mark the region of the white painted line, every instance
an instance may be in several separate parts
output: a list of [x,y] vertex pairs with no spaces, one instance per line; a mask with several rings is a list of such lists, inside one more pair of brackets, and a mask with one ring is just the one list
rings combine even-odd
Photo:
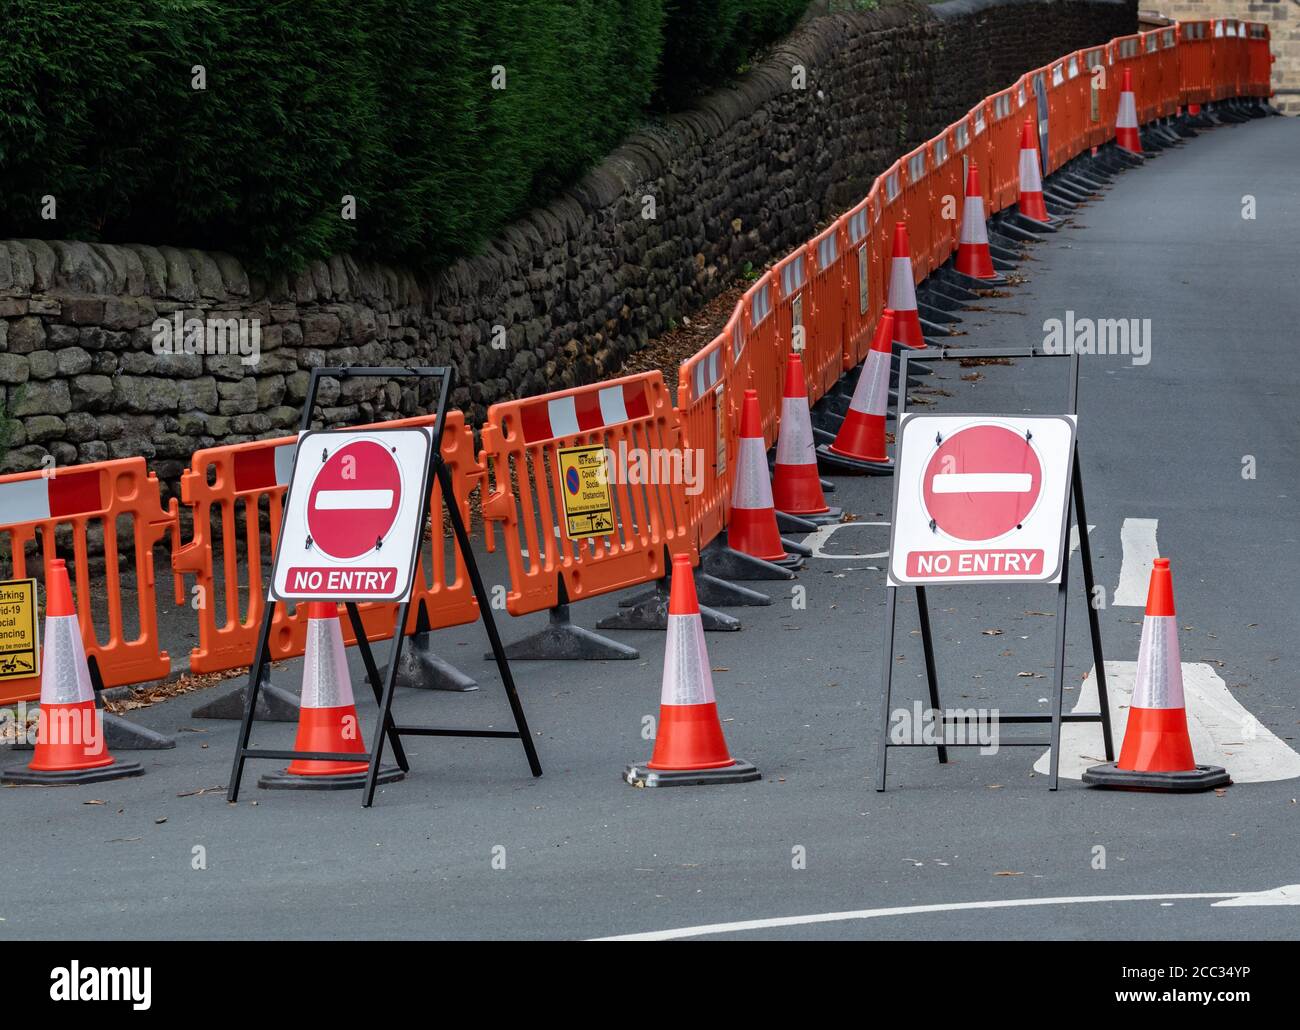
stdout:
[[1300,889],[1300,884],[1257,892],[1223,892],[1082,896],[998,900],[879,908],[749,920],[612,936],[594,939],[598,941],[657,941],[785,927],[932,913],[1087,904],[1137,902],[1145,901],[1170,902],[1182,900],[1217,900],[1219,904],[1254,905],[1294,904],[1293,897]]
[[314,505],[317,510],[387,510],[393,506],[393,491],[389,489],[374,489],[372,490],[320,490],[315,497]]
[[1300,885],[1286,885],[1273,890],[1241,895],[1213,903],[1210,907],[1282,906],[1300,906]]
[[1130,606],[1145,607],[1149,585],[1150,574],[1154,559],[1159,556],[1157,541],[1158,519],[1125,518],[1121,529],[1122,561],[1119,582],[1111,602],[1113,606]]
[[1027,493],[1032,485],[1032,476],[1026,473],[943,473],[933,476],[933,491],[937,494],[972,493],[980,492],[993,493]]
[[[1223,766],[1237,783],[1278,781],[1300,777],[1300,755],[1260,723],[1228,689],[1223,679],[1207,663],[1183,662],[1182,671],[1189,735],[1197,763]],[[1100,725],[1071,723],[1063,725],[1060,776],[1079,780],[1084,769],[1105,761]],[[1114,744],[1117,756],[1123,739],[1136,676],[1137,662],[1105,662]],[[1083,683],[1073,711],[1094,712],[1099,708],[1094,666]],[[1049,770],[1049,750],[1035,762],[1034,770],[1045,775]]]
[[837,560],[883,559],[888,557],[888,549],[871,553],[825,553],[824,547],[836,532],[859,527],[889,527],[890,523],[886,522],[861,522],[839,523],[819,527],[816,531],[804,537],[802,543],[812,549],[812,557]]

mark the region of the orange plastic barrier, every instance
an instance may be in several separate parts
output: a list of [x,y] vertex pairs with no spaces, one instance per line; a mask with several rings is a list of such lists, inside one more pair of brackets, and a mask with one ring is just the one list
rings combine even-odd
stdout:
[[1101,46],[1082,50],[1083,71],[1082,102],[1084,106],[1081,116],[1082,132],[1081,150],[1100,146],[1108,140],[1110,132],[1106,113],[1110,105],[1108,98],[1118,95],[1110,91],[1113,87],[1110,65],[1112,57],[1107,47]]
[[884,306],[884,274],[881,267],[881,253],[874,240],[880,235],[880,222],[883,209],[881,184],[878,179],[868,196],[840,219],[847,240],[844,330],[844,344],[841,364],[844,371],[850,370],[864,359],[870,346],[871,333]]
[[1178,24],[1179,45],[1178,50],[1179,82],[1179,100],[1182,105],[1207,103],[1212,97],[1213,52],[1212,47],[1212,26],[1210,21],[1189,21]]
[[1269,27],[1261,23],[1247,23],[1247,80],[1245,88],[1248,95],[1265,98],[1272,95],[1271,81],[1272,67],[1271,39]]
[[808,386],[809,401],[814,404],[832,388],[842,372],[845,343],[845,321],[848,286],[846,270],[844,221],[840,218],[808,244],[808,255],[813,271],[809,289],[812,301],[811,321],[807,326],[806,347],[801,357]]
[[932,270],[943,264],[956,249],[964,195],[963,162],[955,156],[955,129],[951,127],[935,137],[928,146],[930,171],[927,180],[930,203],[930,266]]
[[995,210],[1005,209],[1017,201],[1019,194],[1019,160],[1021,129],[1024,120],[1023,107],[1023,87],[1016,86],[996,94],[991,99],[991,118],[989,146],[991,159],[990,190]]
[[[815,319],[809,281],[810,260],[806,245],[792,252],[774,266],[773,273],[777,286],[776,322],[777,340],[776,362],[769,368],[764,368],[761,375],[755,372],[754,383],[759,392],[760,406],[765,413],[771,409],[779,414],[784,378],[784,368],[791,350],[798,345],[806,356],[814,343],[815,337],[810,325]],[[776,432],[780,432],[778,419]],[[774,438],[768,440],[769,445],[774,442]],[[765,436],[767,427],[764,419]]]
[[689,532],[693,534],[695,549],[701,550],[720,534],[727,524],[731,491],[734,479],[734,462],[731,458],[737,451],[736,435],[738,422],[733,415],[731,401],[734,390],[731,385],[736,356],[743,354],[742,309],[739,305],[721,334],[680,366],[676,409],[684,448],[694,452],[703,465],[702,481],[697,492],[686,492]]
[[[183,573],[196,578],[198,596],[191,604],[198,619],[199,644],[191,651],[190,667],[193,672],[214,672],[248,665],[253,658],[281,521],[283,500],[291,477],[296,436],[198,450],[180,479],[182,501],[193,512],[192,540],[174,548],[172,559],[177,604],[185,604]],[[443,533],[443,497],[436,479],[431,492],[431,540],[417,570],[407,631],[415,632],[422,611],[431,629],[474,622],[479,611],[460,554]],[[468,524],[470,495],[484,476],[474,457],[473,436],[461,412],[451,410],[445,418],[442,453],[451,470],[463,518]],[[272,661],[302,655],[306,641],[306,605],[277,607],[268,644]],[[358,606],[370,640],[392,636],[397,605],[364,603]],[[383,422],[383,428],[434,425],[434,415]],[[356,643],[350,624],[344,622],[345,641]]]
[[925,144],[906,155],[900,162],[903,186],[902,194],[904,215],[907,225],[915,280],[919,283],[937,266],[933,261],[932,219],[935,215],[931,201],[928,181],[929,145]]
[[[492,485],[482,504],[489,550],[495,550],[495,527],[500,526],[511,580],[505,607],[514,616],[556,607],[563,583],[565,597],[573,601],[656,580],[666,574],[665,551],[697,557],[686,500],[685,469],[685,456],[678,419],[658,370],[591,385],[491,406],[482,433],[482,457]],[[561,475],[560,449],[576,446],[601,446],[607,452],[612,525],[608,535],[571,539],[564,511],[565,476]],[[639,454],[646,459],[638,473]]]
[[[0,476],[0,534],[8,542],[1,579],[36,577],[41,595],[53,560],[63,556],[75,575],[75,603],[87,658],[97,666],[104,686],[111,687],[165,678],[170,672],[170,655],[160,647],[157,619],[153,549],[168,533],[178,533],[177,502],[163,510],[157,478],[147,470],[143,456],[63,468]],[[40,698],[39,676],[0,681],[0,703]],[[101,536],[104,571],[94,579],[103,592],[91,590],[90,537],[98,548]],[[29,569],[29,550],[38,551],[44,570]],[[123,566],[133,567],[133,582],[123,583]],[[123,541],[125,519],[130,521],[129,536]]]

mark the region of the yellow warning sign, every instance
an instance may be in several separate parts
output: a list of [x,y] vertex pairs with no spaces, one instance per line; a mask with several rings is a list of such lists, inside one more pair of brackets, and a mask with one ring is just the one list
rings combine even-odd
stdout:
[[571,538],[583,538],[611,534],[614,528],[609,479],[604,446],[582,446],[557,450],[558,455],[567,535]]
[[39,676],[40,648],[37,615],[36,580],[32,578],[0,582],[0,682]]

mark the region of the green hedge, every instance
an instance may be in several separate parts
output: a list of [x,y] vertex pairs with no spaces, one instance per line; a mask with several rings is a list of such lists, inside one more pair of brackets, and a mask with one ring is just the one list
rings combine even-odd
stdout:
[[[712,81],[730,76],[758,43],[785,30],[808,1],[516,0],[7,0],[5,45],[0,50],[0,235],[161,243],[231,250],[259,270],[297,268],[307,259],[345,250],[431,267],[464,254],[530,207],[548,198],[605,154],[643,117],[653,98],[678,104]],[[57,221],[41,219],[41,199],[51,194],[57,202]],[[356,221],[341,218],[343,195],[356,197]],[[192,89],[193,66],[206,70],[206,90]],[[505,89],[491,88],[495,67],[504,68]]]

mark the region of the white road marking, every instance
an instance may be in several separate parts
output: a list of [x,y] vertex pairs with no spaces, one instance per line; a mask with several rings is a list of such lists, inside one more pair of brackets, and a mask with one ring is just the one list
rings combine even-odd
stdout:
[[972,493],[977,492],[994,493],[1027,493],[1032,485],[1032,476],[1025,473],[943,473],[934,475],[932,489],[935,494]]
[[[1224,766],[1236,783],[1276,781],[1300,777],[1300,755],[1260,723],[1229,691],[1223,679],[1207,663],[1183,662],[1182,671],[1190,740],[1197,763]],[[1084,769],[1105,761],[1100,725],[1071,723],[1063,725],[1060,776],[1079,780]],[[1137,662],[1106,661],[1106,676],[1114,744],[1117,755],[1123,739],[1136,676]],[[1083,683],[1073,711],[1097,712],[1098,700],[1094,666]],[[1049,749],[1034,763],[1034,770],[1045,775],[1049,769]]]
[[1111,603],[1115,606],[1132,606],[1145,607],[1148,593],[1150,575],[1154,559],[1159,556],[1157,541],[1158,519],[1125,518],[1121,529],[1122,561],[1119,581]]
[[316,495],[314,503],[317,510],[387,510],[393,506],[393,491],[389,489],[359,489],[357,490],[320,490]]
[[594,939],[598,941],[657,941],[794,926],[944,912],[1145,901],[1168,902],[1184,900],[1216,900],[1218,905],[1259,905],[1294,904],[1300,885],[1289,885],[1265,891],[1081,896],[998,900],[867,909],[709,924],[673,929],[612,936]]
[[[1080,547],[1080,539],[1077,523],[1070,526],[1068,554],[1071,555]],[[1088,530],[1089,536],[1096,527],[1096,524],[1088,524]]]
[[888,550],[872,553],[853,553],[845,554],[824,552],[824,547],[836,532],[858,527],[889,527],[891,523],[887,522],[860,522],[838,523],[819,527],[816,531],[806,536],[801,542],[812,549],[812,557],[839,560],[883,559],[888,557]]

